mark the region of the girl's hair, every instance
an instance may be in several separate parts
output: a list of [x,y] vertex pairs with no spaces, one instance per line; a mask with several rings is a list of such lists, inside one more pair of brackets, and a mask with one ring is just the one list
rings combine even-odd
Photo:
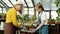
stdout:
[[44,9],[41,3],[40,2],[35,6],[38,6],[38,9],[42,8],[42,11],[44,11]]

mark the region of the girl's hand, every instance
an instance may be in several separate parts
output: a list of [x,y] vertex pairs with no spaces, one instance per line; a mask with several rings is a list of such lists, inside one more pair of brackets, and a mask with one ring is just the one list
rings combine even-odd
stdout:
[[33,33],[37,31],[37,29],[33,29],[32,31],[31,29],[31,33]]

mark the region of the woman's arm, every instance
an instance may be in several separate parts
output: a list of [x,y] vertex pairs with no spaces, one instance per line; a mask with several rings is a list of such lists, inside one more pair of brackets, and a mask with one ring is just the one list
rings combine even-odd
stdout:
[[43,26],[45,24],[46,20],[42,20],[42,23],[35,29],[37,30]]

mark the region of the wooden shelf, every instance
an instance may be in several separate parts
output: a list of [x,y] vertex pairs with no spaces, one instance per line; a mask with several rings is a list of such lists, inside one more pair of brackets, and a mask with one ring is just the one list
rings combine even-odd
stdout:
[[1,21],[5,22],[6,20],[6,18],[0,18],[0,23]]

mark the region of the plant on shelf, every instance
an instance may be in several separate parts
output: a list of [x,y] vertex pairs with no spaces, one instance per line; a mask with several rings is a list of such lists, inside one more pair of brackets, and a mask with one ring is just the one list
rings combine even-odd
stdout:
[[24,15],[22,16],[24,17],[18,16],[17,20],[18,18],[19,23],[26,23],[28,25],[32,25],[34,21],[36,18],[34,15],[31,15],[28,14]]
[[25,20],[25,22],[29,20],[29,15],[28,14],[26,15],[21,15],[24,17],[18,16],[18,21],[20,22],[24,22]]
[[55,20],[53,19],[48,19],[48,24],[55,24]]
[[37,19],[34,14],[31,19],[32,19],[33,22]]
[[6,14],[4,13],[0,13],[0,18],[6,18]]
[[59,7],[57,11],[56,11],[58,15],[59,16],[55,18],[57,18],[56,21],[59,22],[60,22],[60,9]]

